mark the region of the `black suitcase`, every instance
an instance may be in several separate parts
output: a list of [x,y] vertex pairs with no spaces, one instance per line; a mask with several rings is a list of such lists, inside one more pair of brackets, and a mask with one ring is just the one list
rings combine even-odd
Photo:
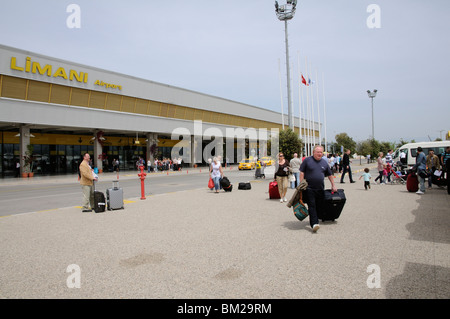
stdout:
[[95,180],[93,185],[94,187],[94,209],[95,213],[100,213],[105,212],[106,206],[106,200],[105,196],[103,192],[97,191],[95,189]]
[[224,176],[221,180],[220,183],[221,187],[227,192],[231,192],[232,190],[232,185],[227,177]]
[[333,221],[339,218],[346,201],[346,197],[343,189],[338,189],[336,193],[332,193],[330,189],[326,189],[328,190],[324,190],[324,200],[318,203],[316,203],[317,207],[317,212],[318,218],[324,221],[328,220]]
[[238,189],[246,190],[250,190],[251,189],[251,185],[250,182],[240,182],[238,186]]
[[100,213],[105,212],[106,202],[104,193],[99,191],[94,191],[94,209],[95,213]]

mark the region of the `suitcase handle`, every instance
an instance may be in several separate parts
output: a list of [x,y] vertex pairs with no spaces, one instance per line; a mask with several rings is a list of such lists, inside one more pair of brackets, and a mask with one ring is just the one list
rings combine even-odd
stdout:
[[112,180],[113,185],[113,189],[119,189],[119,181],[118,180],[114,180],[113,182]]

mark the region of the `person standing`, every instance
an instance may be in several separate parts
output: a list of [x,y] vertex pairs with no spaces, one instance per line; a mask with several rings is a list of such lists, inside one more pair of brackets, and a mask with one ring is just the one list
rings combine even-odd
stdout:
[[441,159],[442,175],[446,174],[447,186],[447,191],[450,196],[450,147],[447,147],[445,152],[443,152],[440,159]]
[[289,162],[285,159],[284,154],[280,152],[278,156],[278,160],[275,166],[274,180],[276,180],[278,185],[278,188],[280,196],[280,202],[287,202],[286,195],[287,190],[289,183],[288,179],[289,171]]
[[17,160],[15,165],[16,177],[20,177],[20,162],[21,161]]
[[300,182],[299,177],[300,171],[301,161],[298,157],[298,154],[296,153],[293,154],[294,157],[291,159],[289,165],[290,163],[291,172],[294,176],[295,177],[295,181],[290,183],[291,189],[293,189],[299,186]]
[[388,172],[387,179],[388,183],[390,183],[391,182],[390,177],[392,173],[391,174],[391,169],[393,166],[393,160],[392,156],[393,150],[391,149],[389,149],[388,152],[385,157],[385,161],[388,169],[387,174]]
[[[443,174],[450,169],[450,147],[447,147],[445,151],[441,154],[440,158],[442,170]],[[448,173],[446,177],[447,181],[449,181],[450,179]]]
[[91,212],[94,205],[94,192],[93,183],[95,179],[93,173],[91,166],[89,165],[90,157],[89,153],[84,153],[83,160],[79,167],[80,178],[80,182],[82,189],[83,197],[82,212]]
[[412,170],[416,170],[419,182],[419,190],[415,193],[421,195],[425,193],[425,177],[422,175],[426,174],[426,158],[421,147],[418,147],[417,150],[416,163],[412,168]]
[[344,154],[342,160],[342,164],[343,170],[341,178],[340,183],[344,183],[344,177],[347,172],[349,177],[350,183],[355,183],[352,178],[352,175],[350,163],[351,163],[349,155],[351,150],[347,149]]
[[426,157],[426,163],[427,171],[429,175],[428,180],[428,188],[431,189],[432,187],[432,179],[436,170],[440,170],[440,165],[439,156],[435,155],[433,150],[429,150],[429,154]]
[[379,152],[377,160],[377,168],[379,175],[374,181],[376,183],[378,179],[380,182],[380,184],[383,184],[383,172],[384,168],[383,159],[383,152]]
[[332,192],[337,192],[337,189],[334,183],[334,178],[326,160],[322,159],[323,151],[323,147],[320,145],[316,145],[313,150],[313,155],[305,159],[302,163],[300,169],[300,183],[305,179],[308,185],[306,189],[303,193],[303,198],[308,206],[310,226],[311,226],[314,233],[319,229],[319,221],[317,213],[316,203],[324,200],[324,178],[327,176],[331,184]]
[[147,172],[150,173],[151,171],[151,161],[152,160],[148,159],[147,164]]
[[214,185],[215,193],[219,193],[220,185],[220,180],[223,176],[223,173],[221,165],[217,157],[214,157],[213,161],[210,166],[210,179],[211,177],[214,182]]

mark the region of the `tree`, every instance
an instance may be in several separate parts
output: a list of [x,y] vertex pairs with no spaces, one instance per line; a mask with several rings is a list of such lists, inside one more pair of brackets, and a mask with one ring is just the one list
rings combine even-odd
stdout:
[[382,147],[380,143],[377,140],[373,139],[369,139],[359,143],[356,150],[358,154],[365,156],[370,155],[372,159],[374,159],[378,157],[378,153],[381,151]]
[[395,145],[393,143],[389,142],[380,142],[374,139],[369,139],[358,143],[357,148],[356,150],[358,154],[365,156],[369,154],[370,154],[372,159],[377,158],[379,153],[380,152],[384,152],[382,153],[387,154],[388,150],[392,149],[393,150],[395,149]]
[[351,137],[349,137],[347,133],[340,133],[335,136],[336,143],[333,144],[334,148],[336,151],[340,151],[342,145],[344,149],[345,152],[345,149],[350,149],[351,153],[355,152],[357,144],[356,143]]
[[[280,131],[279,134],[279,151],[283,153],[286,159],[289,160],[293,158],[293,153],[301,154],[303,147],[303,141],[299,138],[298,134],[294,132],[291,128],[287,128]],[[273,157],[277,154],[272,154]]]

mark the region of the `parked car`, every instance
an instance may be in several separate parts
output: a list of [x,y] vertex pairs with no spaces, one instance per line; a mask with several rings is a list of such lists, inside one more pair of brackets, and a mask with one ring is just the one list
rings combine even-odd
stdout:
[[263,162],[267,165],[265,166],[270,166],[274,164],[274,160],[270,157],[262,157],[261,160]]
[[238,169],[241,170],[245,169],[249,169],[251,170],[255,168],[255,162],[247,158],[248,159],[243,159],[240,163],[239,161]]

